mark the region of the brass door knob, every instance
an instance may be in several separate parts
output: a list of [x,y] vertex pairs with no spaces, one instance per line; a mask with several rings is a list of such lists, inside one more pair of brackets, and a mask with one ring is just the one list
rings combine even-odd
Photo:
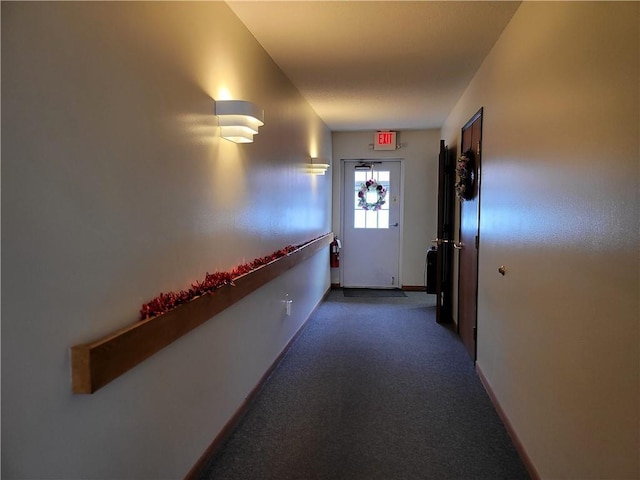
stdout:
[[504,276],[506,272],[506,267],[503,265],[499,267],[498,270],[499,273]]

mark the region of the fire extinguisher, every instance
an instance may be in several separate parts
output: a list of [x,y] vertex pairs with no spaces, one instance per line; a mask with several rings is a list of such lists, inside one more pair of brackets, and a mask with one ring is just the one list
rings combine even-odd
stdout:
[[330,264],[331,268],[337,268],[340,266],[339,263],[340,258],[339,255],[341,245],[339,240],[335,236],[334,239],[330,244]]

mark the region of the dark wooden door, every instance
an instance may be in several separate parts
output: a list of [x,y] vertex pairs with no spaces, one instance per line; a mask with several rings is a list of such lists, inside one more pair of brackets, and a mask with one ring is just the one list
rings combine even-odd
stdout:
[[453,266],[453,226],[455,217],[454,210],[455,159],[454,152],[450,151],[441,139],[438,172],[438,214],[437,237],[434,242],[437,247],[436,276],[436,322],[441,323],[448,323],[452,321],[452,288]]
[[469,198],[460,202],[460,219],[459,242],[462,248],[458,250],[459,254],[458,318],[458,327],[461,338],[472,359],[476,360],[477,320],[478,266],[478,252],[480,237],[479,225],[480,215],[481,148],[482,140],[482,109],[479,110],[462,129],[461,153],[469,152],[473,162],[473,188]]

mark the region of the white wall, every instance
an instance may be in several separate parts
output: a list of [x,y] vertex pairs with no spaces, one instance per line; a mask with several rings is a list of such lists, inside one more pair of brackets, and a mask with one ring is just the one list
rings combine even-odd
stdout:
[[[437,233],[437,212],[438,162],[440,130],[408,130],[398,132],[398,142],[404,145],[403,148],[393,151],[374,151],[368,146],[374,142],[374,132],[332,132],[334,168],[332,172],[333,180],[333,231],[340,235],[342,214],[341,207],[342,177],[341,160],[358,159],[401,159],[403,164],[404,208],[403,235],[401,269],[401,286],[424,286],[424,270],[426,251],[431,245],[431,239],[435,238]],[[337,269],[332,269],[332,283],[339,283],[339,273]]]
[[[6,478],[131,478],[142,479],[181,478],[186,474],[330,286],[326,249],[155,355],[90,397],[71,394],[69,346],[101,337],[136,321],[140,306],[163,291],[178,290],[216,270],[226,270],[290,244],[300,243],[330,231],[331,177],[312,177],[303,172],[310,155],[331,159],[331,139],[328,129],[223,2],[2,3],[2,476]],[[253,101],[265,110],[265,123],[251,145],[238,145],[220,139],[212,99],[225,97]],[[284,293],[294,300],[292,317],[284,316]]]
[[[639,396],[639,152],[639,4],[599,2],[523,2],[446,122],[442,134],[450,145],[459,145],[459,129],[480,107],[484,106],[478,312],[478,366],[484,373],[542,479],[631,479],[640,477]],[[504,278],[496,270],[501,264],[508,268]]]

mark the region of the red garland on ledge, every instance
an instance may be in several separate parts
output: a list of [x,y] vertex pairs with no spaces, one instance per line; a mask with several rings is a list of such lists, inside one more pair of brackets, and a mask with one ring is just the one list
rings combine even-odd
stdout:
[[205,277],[201,282],[197,282],[191,285],[191,288],[177,292],[162,293],[151,301],[143,305],[140,311],[140,320],[145,320],[163,314],[176,307],[208,293],[212,293],[219,288],[226,285],[234,286],[234,279],[259,268],[277,259],[285,256],[307,244],[313,242],[315,239],[296,246],[289,245],[271,254],[240,265],[229,272],[206,273]]

